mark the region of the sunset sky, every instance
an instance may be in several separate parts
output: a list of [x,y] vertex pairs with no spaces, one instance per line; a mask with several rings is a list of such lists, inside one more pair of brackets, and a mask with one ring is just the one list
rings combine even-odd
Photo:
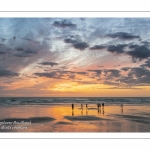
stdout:
[[0,18],[0,96],[10,96],[40,97],[49,97],[47,96],[56,97],[76,97],[80,96],[109,97],[138,97],[142,96],[146,97],[150,96],[150,18]]

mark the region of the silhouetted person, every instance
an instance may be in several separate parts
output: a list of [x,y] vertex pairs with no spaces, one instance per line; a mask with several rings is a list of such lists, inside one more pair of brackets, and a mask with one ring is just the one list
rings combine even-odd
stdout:
[[98,102],[97,106],[99,111],[100,104]]
[[101,105],[99,102],[97,105],[98,109],[102,106]]
[[104,103],[102,103],[102,107],[104,107]]
[[83,104],[81,104],[81,109],[83,109]]
[[74,108],[74,104],[72,104],[72,111]]
[[88,109],[88,104],[86,104],[86,109]]

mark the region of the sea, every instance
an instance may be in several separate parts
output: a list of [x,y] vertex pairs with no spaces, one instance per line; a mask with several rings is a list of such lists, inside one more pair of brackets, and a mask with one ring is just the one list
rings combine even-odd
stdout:
[[73,104],[71,103],[78,104],[90,104],[105,103],[106,105],[121,104],[150,104],[150,97],[0,97],[0,106],[4,106],[21,105],[43,105],[60,104]]

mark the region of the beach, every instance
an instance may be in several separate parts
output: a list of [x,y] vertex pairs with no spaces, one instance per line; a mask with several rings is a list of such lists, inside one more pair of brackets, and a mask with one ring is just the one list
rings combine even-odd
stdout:
[[85,104],[83,104],[83,109],[81,109],[81,104],[77,103],[74,104],[74,109],[72,109],[71,104],[61,104],[39,105],[34,105],[0,106],[0,132],[72,132],[129,132],[150,132],[150,104],[124,104],[122,108],[120,104],[107,104],[103,107],[97,108],[97,104],[88,104],[88,108],[85,107]]

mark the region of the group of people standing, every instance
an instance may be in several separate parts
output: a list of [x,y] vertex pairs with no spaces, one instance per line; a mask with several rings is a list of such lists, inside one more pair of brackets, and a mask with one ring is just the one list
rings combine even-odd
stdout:
[[104,103],[102,103],[102,106],[99,102],[97,105],[98,109],[101,108],[101,105],[104,109]]
[[[101,105],[104,109],[104,103],[100,104],[100,103],[97,104],[98,110],[101,108]],[[72,109],[74,109],[74,104],[72,102]],[[81,104],[81,109],[83,109],[83,104]],[[88,104],[86,104],[86,109],[88,109]]]

